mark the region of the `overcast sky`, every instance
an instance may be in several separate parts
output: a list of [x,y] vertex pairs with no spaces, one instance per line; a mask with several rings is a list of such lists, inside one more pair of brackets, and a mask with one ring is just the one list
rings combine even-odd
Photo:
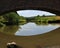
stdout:
[[42,16],[43,15],[56,15],[45,11],[35,10],[21,10],[16,12],[21,16],[28,17],[30,17],[38,15]]

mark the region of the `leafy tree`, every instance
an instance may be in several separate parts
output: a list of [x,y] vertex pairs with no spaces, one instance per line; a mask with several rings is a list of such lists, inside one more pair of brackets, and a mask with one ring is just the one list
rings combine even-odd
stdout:
[[14,12],[9,12],[11,13],[4,14],[3,17],[5,18],[6,22],[8,22],[10,24],[18,24],[19,20],[19,15]]

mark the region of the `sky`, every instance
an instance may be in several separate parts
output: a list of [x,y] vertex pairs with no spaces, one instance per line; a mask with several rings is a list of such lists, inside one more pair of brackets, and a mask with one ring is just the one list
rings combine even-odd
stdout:
[[44,11],[36,10],[21,10],[16,12],[21,16],[28,17],[30,17],[38,15],[42,16],[43,15],[55,15],[55,14]]

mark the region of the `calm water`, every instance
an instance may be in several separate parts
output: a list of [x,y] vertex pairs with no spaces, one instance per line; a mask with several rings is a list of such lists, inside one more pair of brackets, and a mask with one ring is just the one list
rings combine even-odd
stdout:
[[46,33],[59,27],[60,25],[56,24],[55,25],[51,24],[45,25],[37,25],[34,23],[28,22],[30,23],[28,23],[24,25],[20,26],[21,27],[15,34],[15,35],[22,36],[28,36],[41,34]]
[[0,32],[2,32],[6,34],[19,36],[29,36],[41,34],[46,33],[55,29],[59,27],[60,27],[60,24],[38,24],[30,22],[25,24],[17,26],[16,25],[12,26],[8,26],[0,27]]

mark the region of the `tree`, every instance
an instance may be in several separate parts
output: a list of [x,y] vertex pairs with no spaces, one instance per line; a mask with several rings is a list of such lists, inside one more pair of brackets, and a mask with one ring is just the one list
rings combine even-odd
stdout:
[[7,23],[8,21],[8,24],[18,24],[19,20],[19,15],[18,14],[14,12],[9,12],[11,13],[4,14],[3,16],[5,19]]

